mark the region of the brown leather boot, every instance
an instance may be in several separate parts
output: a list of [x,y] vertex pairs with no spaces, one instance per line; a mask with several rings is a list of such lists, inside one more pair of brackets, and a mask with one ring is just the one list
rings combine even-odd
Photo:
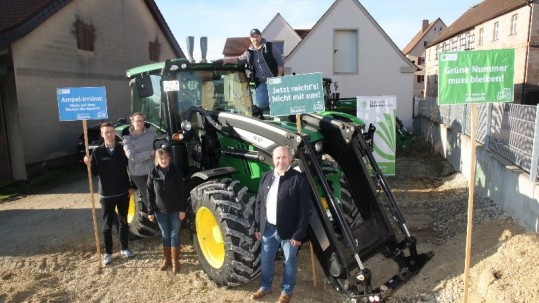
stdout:
[[180,255],[180,248],[178,247],[171,247],[171,253],[172,269],[173,273],[178,273],[180,269],[179,259]]
[[168,269],[168,268],[171,264],[171,247],[167,247],[163,246],[163,249],[164,259],[160,268],[161,271],[164,271]]

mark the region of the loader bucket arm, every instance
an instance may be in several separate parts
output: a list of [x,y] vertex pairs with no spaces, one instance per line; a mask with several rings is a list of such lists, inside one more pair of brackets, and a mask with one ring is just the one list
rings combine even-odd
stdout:
[[[345,232],[336,237],[333,230],[328,231],[323,229],[329,225],[321,219],[322,210],[317,209],[317,216],[311,216],[310,234],[317,255],[328,278],[336,288],[345,291],[351,298],[366,299],[377,298],[381,301],[393,291],[419,272],[434,253],[417,254],[415,238],[410,235],[403,216],[387,182],[377,165],[360,127],[353,124],[328,118],[316,114],[302,115],[302,123],[318,129],[324,136],[324,151],[339,163],[346,178],[350,184],[349,188],[356,204],[360,210],[363,221],[359,225],[349,229],[340,225],[346,225],[346,221],[336,220],[338,233]],[[370,277],[375,274],[361,265],[361,260],[365,260],[380,252],[395,261],[399,266],[399,272],[377,288],[370,285]],[[404,239],[398,242],[385,210],[378,199],[377,187],[381,189],[387,196],[389,212],[402,232]],[[355,250],[349,250],[347,229],[352,233],[352,241],[358,246]],[[339,213],[340,209],[332,204],[332,212]],[[341,238],[345,238],[346,243],[342,243]]]

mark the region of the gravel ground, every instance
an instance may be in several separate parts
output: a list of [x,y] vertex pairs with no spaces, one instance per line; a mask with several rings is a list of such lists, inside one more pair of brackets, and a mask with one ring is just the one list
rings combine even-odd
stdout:
[[[129,260],[120,257],[118,252],[114,254],[112,265],[98,270],[93,229],[91,205],[84,171],[80,177],[65,185],[37,194],[0,204],[0,238],[4,244],[0,246],[0,302],[213,302],[251,302],[250,294],[258,288],[259,279],[236,288],[218,288],[208,279],[202,270],[185,229],[182,234],[182,268],[178,275],[157,270],[161,256],[159,239],[132,240],[131,247],[138,256]],[[387,302],[458,302],[463,300],[463,278],[466,236],[468,194],[466,181],[462,174],[455,173],[448,164],[418,141],[397,155],[397,176],[388,177],[389,183],[406,219],[409,230],[418,240],[418,252],[434,251],[435,255],[425,266],[421,272],[391,296]],[[489,199],[477,196],[474,200],[473,233],[468,302],[539,302],[538,267],[539,238],[537,234],[528,232]],[[343,302],[347,299],[336,292],[322,275],[320,267],[316,266],[317,286],[313,286],[309,247],[300,251],[298,279],[292,302]],[[382,283],[396,272],[394,263],[376,255],[364,264],[374,272],[374,285]],[[274,292],[261,302],[275,302],[278,294]],[[278,266],[276,283],[280,282],[280,270]]]

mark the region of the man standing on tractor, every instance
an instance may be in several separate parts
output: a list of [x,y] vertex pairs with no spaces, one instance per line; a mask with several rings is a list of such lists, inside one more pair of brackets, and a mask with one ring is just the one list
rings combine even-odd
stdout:
[[224,59],[222,63],[235,63],[240,65],[247,64],[253,73],[252,78],[255,84],[255,88],[256,105],[263,111],[269,109],[269,101],[267,85],[267,78],[282,76],[284,75],[284,60],[278,48],[271,42],[266,41],[261,35],[261,33],[257,28],[250,30],[250,36],[251,46],[241,56],[236,59]]
[[271,293],[271,288],[274,275],[275,258],[280,245],[284,255],[284,271],[281,286],[281,293],[278,303],[289,303],[296,280],[297,263],[296,255],[300,245],[307,235],[308,216],[311,194],[310,186],[305,174],[291,168],[292,156],[287,146],[278,146],[273,152],[273,161],[275,169],[265,173],[261,179],[259,190],[255,203],[255,238],[262,241],[261,262],[261,285],[258,291],[253,294],[253,299],[257,300]]

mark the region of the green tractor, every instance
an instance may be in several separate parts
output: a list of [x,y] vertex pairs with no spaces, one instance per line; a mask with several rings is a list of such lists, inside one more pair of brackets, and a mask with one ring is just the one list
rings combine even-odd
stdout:
[[[295,157],[294,168],[306,173],[312,190],[308,239],[325,274],[336,290],[349,296],[353,301],[370,302],[382,301],[395,289],[419,272],[432,256],[432,252],[419,254],[416,249],[416,240],[411,234],[388,185],[372,155],[368,140],[373,133],[365,130],[359,119],[345,113],[327,112],[287,117],[268,117],[253,104],[248,67],[230,64],[192,63],[185,59],[175,59],[127,70],[132,94],[132,110],[144,113],[147,121],[155,125],[164,135],[158,144],[172,153],[174,163],[184,172],[190,193],[187,223],[195,250],[205,273],[219,286],[236,286],[250,282],[260,274],[260,242],[254,238],[254,204],[261,176],[272,168],[272,150],[281,145],[287,146]],[[364,261],[379,253],[394,260],[398,265],[399,270],[382,285],[371,286],[371,277],[376,274],[364,266]],[[133,205],[141,226],[146,223],[144,211]],[[398,238],[395,232],[396,228],[401,231]]]

